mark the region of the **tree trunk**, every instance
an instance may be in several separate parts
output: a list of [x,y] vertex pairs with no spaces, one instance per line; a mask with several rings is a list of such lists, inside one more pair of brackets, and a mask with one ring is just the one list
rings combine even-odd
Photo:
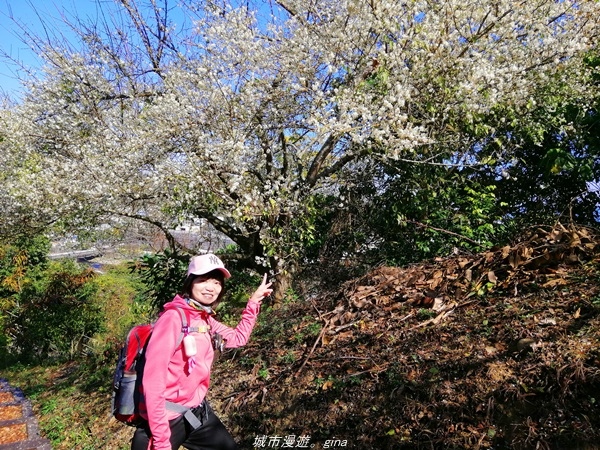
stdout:
[[295,267],[290,267],[288,264],[284,265],[281,261],[281,259],[277,260],[271,258],[271,266],[276,274],[273,280],[273,293],[271,297],[272,305],[275,309],[282,305],[283,300],[290,289],[292,289],[293,281],[293,275],[295,271]]

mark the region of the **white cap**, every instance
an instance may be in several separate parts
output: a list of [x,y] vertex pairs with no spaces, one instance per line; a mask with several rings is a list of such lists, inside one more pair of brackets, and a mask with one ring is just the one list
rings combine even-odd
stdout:
[[193,274],[196,275],[203,275],[215,270],[221,271],[226,279],[231,277],[230,272],[225,268],[223,263],[218,257],[213,254],[206,254],[204,255],[194,256],[190,261],[188,268],[187,275]]

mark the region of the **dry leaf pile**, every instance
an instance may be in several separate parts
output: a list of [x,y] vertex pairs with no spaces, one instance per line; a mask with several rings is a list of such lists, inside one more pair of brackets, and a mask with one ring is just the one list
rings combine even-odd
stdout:
[[522,288],[533,283],[544,288],[559,286],[567,283],[568,270],[563,266],[588,261],[595,256],[598,245],[590,230],[583,228],[567,228],[560,226],[551,230],[537,229],[530,237],[514,246],[506,246],[496,250],[470,256],[461,255],[448,258],[438,258],[433,263],[416,265],[409,268],[382,267],[346,285],[342,293],[352,310],[375,306],[384,308],[399,302],[436,309],[446,308],[452,304],[460,304],[475,295],[480,295],[499,288],[516,296]]

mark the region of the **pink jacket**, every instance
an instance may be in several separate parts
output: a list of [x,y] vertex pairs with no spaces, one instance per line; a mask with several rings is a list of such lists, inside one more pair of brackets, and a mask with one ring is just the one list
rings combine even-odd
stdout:
[[[257,302],[249,302],[244,310],[240,321],[234,329],[219,322],[207,313],[199,311],[188,305],[184,299],[178,295],[166,305],[164,311],[155,324],[146,352],[146,361],[142,383],[146,405],[140,405],[141,415],[148,420],[152,436],[150,448],[154,450],[171,450],[169,420],[178,417],[177,413],[166,410],[165,400],[190,407],[195,407],[202,403],[209,387],[211,367],[214,355],[211,339],[213,333],[220,333],[226,341],[226,348],[233,348],[246,345],[255,324],[260,307]],[[192,333],[196,341],[197,353],[195,357],[195,366],[190,371],[189,360],[185,355],[182,344],[176,345],[181,336],[182,320],[175,306],[185,310],[191,327],[200,327],[200,332]]]

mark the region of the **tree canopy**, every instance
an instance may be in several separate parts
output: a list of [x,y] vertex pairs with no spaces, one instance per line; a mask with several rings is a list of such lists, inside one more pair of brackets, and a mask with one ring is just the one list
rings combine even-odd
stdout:
[[106,222],[119,227],[133,219],[151,224],[166,232],[182,219],[203,218],[232,239],[254,263],[266,262],[277,272],[292,271],[305,246],[315,242],[316,195],[337,196],[342,189],[342,170],[349,170],[358,176],[363,161],[464,167],[513,160],[515,148],[502,143],[481,153],[483,136],[488,143],[498,137],[496,126],[484,120],[501,110],[504,117],[527,120],[541,88],[557,78],[570,87],[560,95],[586,102],[592,66],[583,59],[598,39],[600,3],[591,0],[535,2],[450,0],[445,2],[328,0],[290,0],[244,3],[183,1],[175,7],[164,1],[121,0],[107,8],[102,21],[70,23],[79,37],[78,42],[29,35],[30,43],[46,63],[41,78],[24,80],[27,90],[22,102],[5,104],[0,117],[3,231],[29,226],[59,225],[73,228]]

